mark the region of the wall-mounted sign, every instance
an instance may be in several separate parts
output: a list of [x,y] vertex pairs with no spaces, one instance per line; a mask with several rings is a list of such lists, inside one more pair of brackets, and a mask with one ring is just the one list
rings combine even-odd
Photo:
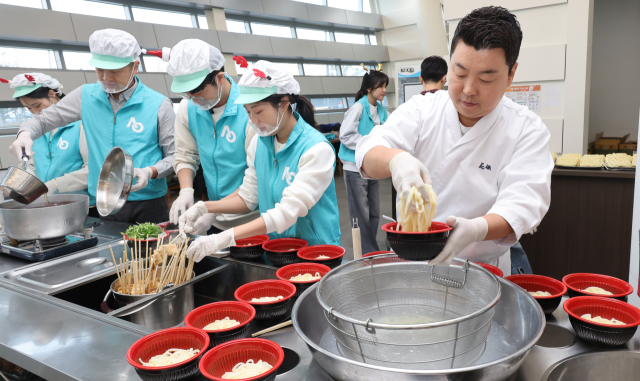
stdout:
[[540,111],[540,95],[541,85],[526,85],[524,86],[514,86],[506,88],[505,96],[507,97],[516,103],[527,107],[533,112]]

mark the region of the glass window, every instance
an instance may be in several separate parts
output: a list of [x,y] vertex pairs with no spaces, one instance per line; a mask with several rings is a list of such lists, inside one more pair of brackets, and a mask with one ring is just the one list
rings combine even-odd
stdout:
[[3,4],[20,6],[43,9],[41,0],[0,0],[0,4]]
[[160,58],[155,56],[143,55],[142,57],[146,71],[147,72],[167,72],[168,62],[164,62]]
[[199,15],[198,16],[198,21],[200,29],[209,29],[208,24],[207,18],[205,16]]
[[255,23],[251,22],[251,27],[253,34],[267,36],[291,38],[292,36],[290,27],[274,25],[269,24]]
[[367,13],[371,13],[371,5],[369,0],[363,0],[363,12]]
[[94,70],[94,67],[90,66],[88,62],[91,58],[91,53],[87,52],[81,52],[63,51],[63,56],[67,70]]
[[374,35],[369,35],[370,44],[373,45],[377,45],[377,37]]
[[12,128],[19,127],[25,121],[33,117],[33,115],[24,107],[16,107],[14,108],[0,108],[0,128]]
[[310,76],[339,76],[338,66],[336,65],[314,64],[303,64],[304,71],[305,75]]
[[193,28],[193,23],[190,14],[156,10],[132,7],[133,17],[135,21],[147,22],[150,23]]
[[241,21],[229,20],[227,18],[226,23],[227,29],[229,32],[238,33],[247,33],[245,26],[245,23]]
[[328,31],[312,29],[296,28],[297,37],[300,39],[313,40],[326,41],[330,41],[330,36]]
[[323,0],[292,0],[295,1],[306,3],[319,5],[323,5]]
[[285,69],[292,75],[300,75],[299,68],[297,63],[278,63],[276,62],[277,65],[280,66]]
[[348,106],[351,107],[355,104],[355,97],[349,97],[347,98],[348,104]]
[[347,108],[345,99],[341,97],[334,98],[311,98],[310,100],[316,110],[326,110],[339,109],[343,109]]
[[359,0],[328,0],[327,3],[328,6],[331,7],[339,8],[348,10],[357,11],[359,10],[358,4]]
[[361,65],[343,65],[341,66],[342,70],[342,75],[345,76],[363,76],[366,72],[362,67]]
[[57,64],[53,50],[4,47],[0,47],[0,67],[19,67],[30,68],[53,69],[58,69]]
[[334,35],[337,42],[349,43],[360,44],[366,44],[365,36],[363,34],[343,33],[335,32]]
[[94,1],[76,0],[50,0],[52,9],[58,11],[87,15],[120,19],[126,19],[124,8],[122,4],[112,4]]

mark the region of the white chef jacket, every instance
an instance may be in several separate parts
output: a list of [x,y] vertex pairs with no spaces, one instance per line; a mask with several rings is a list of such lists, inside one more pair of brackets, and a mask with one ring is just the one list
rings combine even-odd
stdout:
[[433,188],[438,196],[437,212],[435,220],[444,222],[449,215],[467,218],[473,218],[491,214],[498,214],[510,224],[514,231],[510,236],[497,240],[472,243],[459,254],[458,258],[496,265],[507,274],[511,273],[509,248],[518,241],[521,235],[529,232],[538,225],[548,210],[550,203],[550,185],[553,163],[548,147],[550,133],[539,117],[527,108],[503,97],[495,109],[481,119],[463,136],[461,132],[458,114],[447,91],[439,91],[433,94],[416,95],[390,115],[386,123],[376,127],[358,143],[356,150],[356,164],[363,178],[369,178],[362,170],[362,164],[365,154],[376,145],[405,150],[424,163],[430,172]]

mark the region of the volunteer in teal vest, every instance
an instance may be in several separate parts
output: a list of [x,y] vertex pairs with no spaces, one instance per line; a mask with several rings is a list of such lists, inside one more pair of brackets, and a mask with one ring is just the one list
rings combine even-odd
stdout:
[[[240,94],[237,84],[224,71],[225,58],[218,49],[198,39],[187,39],[180,42],[171,49],[165,48],[161,50],[146,53],[155,55],[168,62],[167,71],[173,78],[171,90],[183,97],[176,116],[175,129],[176,153],[174,157],[173,167],[178,177],[181,189],[178,197],[171,205],[170,220],[177,225],[179,216],[194,204],[194,194],[193,181],[198,168],[202,166],[209,201],[217,201],[229,196],[240,187],[247,167],[247,156],[246,151],[255,132],[248,124],[248,115],[243,106],[233,103]],[[251,221],[259,217],[259,211],[249,213],[217,215],[209,212],[198,219],[194,226],[196,235],[213,234]]]
[[180,218],[181,230],[188,232],[199,218],[206,213],[238,213],[258,209],[261,216],[253,221],[219,233],[198,238],[188,249],[187,256],[197,261],[226,247],[235,245],[235,240],[266,233],[273,238],[293,237],[307,240],[310,245],[326,244],[340,245],[339,215],[334,182],[335,154],[333,148],[323,135],[316,130],[313,107],[308,99],[299,95],[300,85],[286,69],[266,61],[259,61],[244,74],[239,83],[240,95],[234,103],[244,105],[249,115],[250,123],[258,135],[253,138],[247,151],[247,169],[238,192],[222,201],[204,202],[200,201],[186,211]]
[[340,130],[340,143],[339,156],[343,165],[343,174],[346,187],[349,210],[351,220],[357,219],[360,230],[362,250],[363,254],[378,251],[377,234],[380,217],[379,187],[378,180],[368,180],[361,177],[355,163],[355,150],[358,142],[372,131],[375,126],[383,124],[387,118],[387,112],[382,103],[386,94],[386,87],[389,81],[388,76],[381,71],[373,69],[364,74],[361,86],[355,97],[356,103],[346,112]]
[[23,147],[29,154],[33,144],[32,137],[36,138],[55,128],[63,126],[80,118],[84,129],[89,154],[88,167],[88,194],[95,198],[99,174],[106,156],[113,147],[120,146],[132,156],[134,167],[134,183],[127,201],[119,212],[104,219],[130,223],[143,222],[162,222],[168,220],[169,210],[166,198],[167,188],[165,177],[173,173],[172,162],[175,149],[173,140],[175,116],[172,102],[165,96],[145,86],[136,75],[139,65],[140,47],[133,36],[120,30],[106,29],[96,31],[90,36],[89,44],[92,55],[89,64],[96,68],[97,83],[84,85],[70,93],[62,100],[21,125],[16,141],[11,146],[12,152],[17,155]]
[[[48,194],[87,194],[88,154],[84,131],[80,120],[47,133],[34,141],[33,149],[34,153],[29,159],[27,170],[37,176],[48,187]],[[18,99],[33,115],[39,115],[41,111],[60,101],[65,96],[62,90],[63,86],[54,78],[42,73],[23,73],[15,76],[10,82],[10,87],[14,89],[13,98]],[[93,197],[90,201],[90,205],[95,205]]]

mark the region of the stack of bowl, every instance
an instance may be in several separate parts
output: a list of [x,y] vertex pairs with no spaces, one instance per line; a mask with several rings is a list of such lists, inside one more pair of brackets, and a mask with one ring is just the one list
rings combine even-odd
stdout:
[[280,238],[264,243],[263,248],[266,253],[267,258],[271,261],[274,266],[280,267],[300,262],[300,259],[296,256],[299,250],[308,246],[308,242],[306,240],[297,238]]
[[264,251],[262,245],[266,242],[270,240],[270,236],[263,234],[252,237],[241,239],[236,240],[236,245],[229,248],[231,256],[235,259],[242,260],[255,260],[263,256]]

